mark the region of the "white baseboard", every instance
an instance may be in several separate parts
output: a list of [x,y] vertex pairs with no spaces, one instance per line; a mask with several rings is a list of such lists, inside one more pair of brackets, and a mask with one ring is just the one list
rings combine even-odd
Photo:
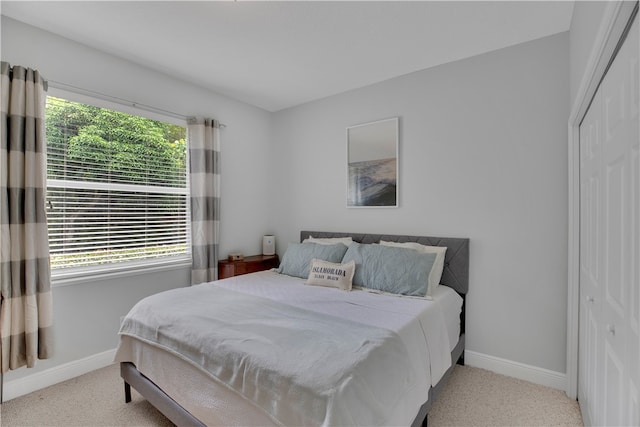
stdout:
[[4,383],[4,394],[3,398],[4,402],[36,391],[44,388],[76,377],[84,374],[107,366],[113,363],[116,349],[113,349],[61,365],[17,379]]
[[481,368],[500,374],[531,382],[537,384],[560,390],[565,391],[566,387],[566,374],[537,367],[505,359],[471,351],[465,350],[465,365]]

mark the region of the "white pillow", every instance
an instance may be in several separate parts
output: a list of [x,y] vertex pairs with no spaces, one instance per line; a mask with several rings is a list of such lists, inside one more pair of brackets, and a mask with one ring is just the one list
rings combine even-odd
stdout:
[[436,258],[428,278],[427,296],[431,296],[433,291],[439,286],[444,267],[446,247],[432,246],[423,245],[415,242],[404,242],[404,243],[384,241],[380,240],[381,245],[405,248],[411,249],[427,253],[436,253]]
[[319,244],[330,245],[341,243],[348,247],[353,241],[351,237],[326,238],[314,238],[313,236],[309,236],[309,238],[303,240],[303,243],[307,242]]
[[306,284],[311,285],[323,286],[336,288],[347,291],[351,291],[352,287],[352,282],[355,271],[355,262],[353,261],[343,264],[337,263],[333,263],[326,261],[317,259],[313,259],[310,264],[309,275]]

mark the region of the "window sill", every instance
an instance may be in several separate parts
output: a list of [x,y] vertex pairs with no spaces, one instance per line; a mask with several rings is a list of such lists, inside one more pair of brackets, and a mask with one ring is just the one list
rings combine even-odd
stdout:
[[80,284],[99,280],[114,279],[122,277],[129,277],[137,275],[179,269],[192,266],[191,258],[177,258],[161,259],[157,261],[140,263],[140,262],[104,265],[99,267],[79,268],[74,268],[61,271],[52,270],[51,277],[51,288]]

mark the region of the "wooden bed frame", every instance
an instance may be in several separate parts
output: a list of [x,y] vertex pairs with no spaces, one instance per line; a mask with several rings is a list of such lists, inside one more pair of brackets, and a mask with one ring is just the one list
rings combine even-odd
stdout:
[[[469,279],[469,238],[445,238],[422,236],[390,235],[357,233],[329,232],[301,231],[300,242],[311,236],[318,238],[351,237],[355,241],[361,243],[377,243],[381,240],[397,242],[416,242],[424,245],[447,247],[445,262],[441,283],[456,290],[463,298],[463,304],[461,313],[460,334],[459,341],[451,353],[452,366],[448,369],[437,385],[430,388],[427,401],[422,406],[411,427],[426,426],[428,413],[437,397],[443,389],[456,364],[464,365],[465,331],[465,302]],[[138,371],[133,363],[127,362],[121,362],[121,376],[124,380],[125,396],[125,403],[131,402],[131,387],[135,388],[140,394],[172,422],[179,426],[206,426],[191,414],[145,376]]]

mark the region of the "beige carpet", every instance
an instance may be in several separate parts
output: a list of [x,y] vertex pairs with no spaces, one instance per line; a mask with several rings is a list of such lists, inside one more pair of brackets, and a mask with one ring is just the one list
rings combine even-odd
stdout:
[[[563,392],[495,374],[485,370],[463,366],[457,366],[443,393],[434,406],[429,417],[429,426],[582,426],[582,420],[577,402],[569,399]],[[5,403],[0,408],[0,425],[4,427],[15,426],[170,426],[173,425],[133,390],[133,402],[124,404],[123,386],[117,365],[113,365]]]
[[486,370],[464,366],[456,366],[443,392],[435,403],[429,416],[428,423],[431,427],[442,426],[583,426],[582,419],[577,401],[569,399],[564,392],[524,381],[500,375]]

